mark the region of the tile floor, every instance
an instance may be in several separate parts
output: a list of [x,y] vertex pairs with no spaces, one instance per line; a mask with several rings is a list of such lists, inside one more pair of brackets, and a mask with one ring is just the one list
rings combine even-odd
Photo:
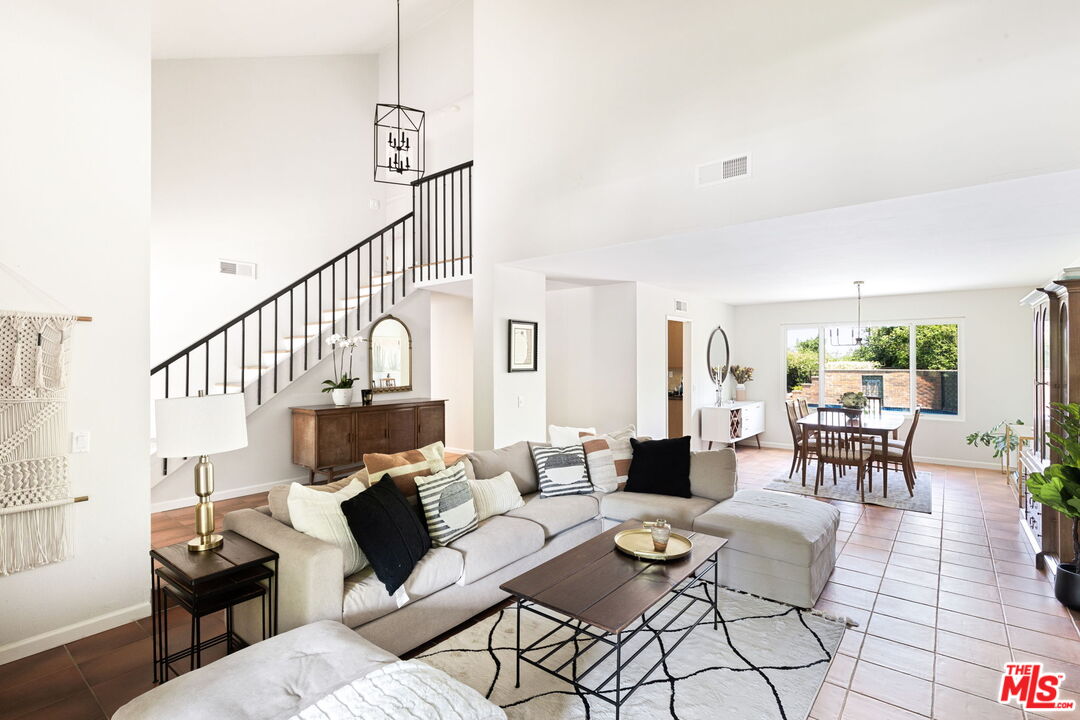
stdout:
[[[1023,712],[994,702],[1002,664],[1010,659],[1041,660],[1066,675],[1066,697],[1080,700],[1080,640],[1075,617],[1055,602],[1050,584],[1037,570],[1017,526],[1016,500],[998,472],[934,465],[919,465],[934,476],[933,515],[835,502],[842,515],[836,570],[817,607],[855,619],[860,626],[848,631],[813,709],[813,720],[906,720],[929,717],[952,720],[1022,719]],[[99,720],[151,686],[149,622],[145,619],[0,667],[0,719]],[[787,473],[790,457],[786,451],[739,448],[741,486],[761,485]],[[190,508],[153,515],[152,543],[159,547],[189,538],[193,524]],[[219,513],[265,503],[264,495],[216,502]],[[181,611],[172,613],[177,644],[187,636],[187,619]],[[204,632],[220,632],[222,628],[208,626]]]

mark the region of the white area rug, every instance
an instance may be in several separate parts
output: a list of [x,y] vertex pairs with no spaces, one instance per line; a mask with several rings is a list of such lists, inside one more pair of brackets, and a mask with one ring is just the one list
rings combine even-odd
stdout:
[[[932,474],[927,472],[917,472],[914,496],[909,494],[901,471],[889,471],[889,497],[882,496],[883,485],[880,471],[875,470],[871,483],[872,489],[865,492],[865,503],[929,514],[932,513]],[[848,468],[846,476],[838,477],[837,484],[833,485],[831,468],[827,467],[822,485],[818,489],[817,496],[856,503],[864,502],[856,488],[856,477],[854,468]],[[801,473],[797,471],[791,478],[781,477],[766,484],[764,489],[813,496],[816,465],[811,463],[807,470],[806,487],[802,485]]]
[[[711,615],[700,623],[622,707],[621,718],[676,718],[682,720],[712,720],[721,717],[743,720],[806,720],[845,630],[845,622],[722,588],[718,600],[722,622],[717,630],[712,629]],[[504,708],[509,718],[539,718],[546,720],[614,718],[614,707],[605,701],[577,692],[571,684],[523,662],[521,666],[521,688],[515,688],[515,606],[510,607],[446,640],[417,658],[447,672]],[[623,650],[623,658],[629,657],[648,638],[659,636],[667,649],[705,606],[693,607],[668,629],[658,633],[683,600],[678,600]],[[656,640],[624,672],[624,686],[635,682],[660,659]],[[521,614],[523,646],[550,631],[556,624],[526,610]],[[607,651],[598,644],[586,652],[578,667],[581,671]],[[555,667],[571,657],[572,642],[544,663]],[[571,630],[563,628],[542,643],[549,648],[570,637]],[[609,660],[593,671],[602,680],[612,672],[615,664]]]

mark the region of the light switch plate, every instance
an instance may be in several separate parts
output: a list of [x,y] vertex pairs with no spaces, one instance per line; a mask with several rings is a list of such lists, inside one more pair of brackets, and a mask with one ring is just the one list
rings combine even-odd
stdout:
[[88,453],[90,450],[90,431],[73,431],[71,435],[71,453]]

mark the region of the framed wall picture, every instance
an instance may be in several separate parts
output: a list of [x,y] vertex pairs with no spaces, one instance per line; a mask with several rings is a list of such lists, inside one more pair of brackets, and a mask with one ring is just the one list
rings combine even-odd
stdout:
[[508,372],[522,372],[537,371],[537,345],[538,323],[510,319],[508,323],[509,350],[508,355]]

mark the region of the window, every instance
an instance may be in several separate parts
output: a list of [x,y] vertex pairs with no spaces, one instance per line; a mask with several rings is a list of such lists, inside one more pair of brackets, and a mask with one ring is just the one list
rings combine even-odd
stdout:
[[907,412],[918,406],[925,413],[955,416],[959,414],[959,323],[934,324],[909,321],[871,326],[861,344],[845,344],[852,335],[850,326],[791,327],[785,330],[787,375],[786,390],[788,398],[804,398],[811,405],[837,406],[844,392],[862,392],[868,396],[881,397],[884,410]]

